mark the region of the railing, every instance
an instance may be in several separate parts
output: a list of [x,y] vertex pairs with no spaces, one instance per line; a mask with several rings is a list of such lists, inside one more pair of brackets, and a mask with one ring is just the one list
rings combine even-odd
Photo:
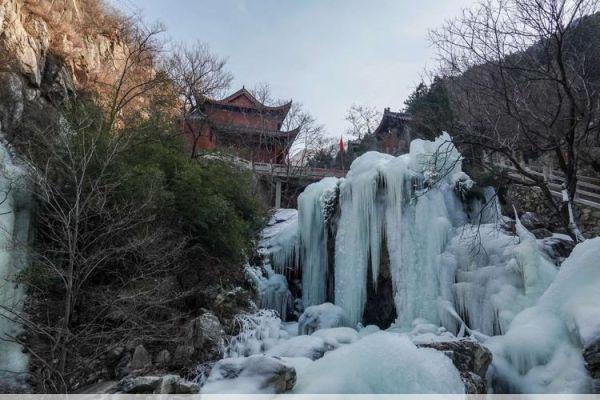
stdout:
[[[576,203],[590,207],[600,209],[600,179],[592,177],[582,176],[577,175],[577,189],[574,201]],[[526,171],[530,174],[543,177],[547,183],[551,193],[557,197],[562,197],[562,185],[565,179],[560,172],[554,171],[532,166],[527,166]],[[501,167],[508,171],[509,176],[522,179],[529,180],[521,174],[512,165],[502,164]]]
[[325,177],[344,177],[347,172],[343,170],[320,168],[305,167],[281,164],[259,163],[252,163],[251,167],[254,172],[261,174],[282,177],[302,178],[306,179],[315,180],[321,179]]

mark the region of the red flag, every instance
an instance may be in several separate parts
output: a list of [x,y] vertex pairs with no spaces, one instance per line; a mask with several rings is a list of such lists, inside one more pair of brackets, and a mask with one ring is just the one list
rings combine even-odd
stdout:
[[341,135],[339,143],[339,151],[343,153],[345,152],[343,138]]

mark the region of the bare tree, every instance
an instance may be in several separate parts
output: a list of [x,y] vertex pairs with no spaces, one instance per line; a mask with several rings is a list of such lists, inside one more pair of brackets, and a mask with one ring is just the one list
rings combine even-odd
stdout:
[[212,53],[208,45],[202,42],[197,42],[191,46],[181,45],[176,46],[171,56],[167,61],[167,68],[179,99],[180,109],[179,114],[186,131],[193,136],[191,154],[195,156],[199,139],[205,122],[201,115],[194,121],[199,123],[193,123],[190,119],[193,113],[198,112],[205,99],[219,96],[229,87],[233,78],[232,74],[225,70],[226,60]]
[[350,135],[356,137],[360,140],[364,137],[373,133],[381,120],[381,113],[371,106],[353,104],[349,109],[345,118],[350,125],[347,132]]
[[108,76],[101,77],[96,82],[104,99],[106,110],[108,116],[105,129],[108,131],[112,130],[119,119],[123,120],[128,112],[139,112],[143,105],[150,97],[163,95],[169,82],[167,74],[159,65],[159,59],[165,44],[160,40],[160,36],[165,30],[162,25],[156,24],[147,29],[142,23],[136,23],[132,16],[131,24],[121,27],[120,36],[124,38],[123,52],[115,52],[112,68],[107,69]]
[[[600,74],[597,61],[600,57],[600,47],[597,42],[584,37],[586,19],[600,8],[596,0],[485,0],[430,35],[437,48],[442,62],[443,74],[450,77],[451,94],[462,131],[453,138],[458,145],[467,145],[479,150],[478,159],[486,168],[497,173],[505,172],[495,167],[499,159],[508,162],[515,172],[504,176],[513,183],[539,188],[549,206],[559,215],[563,225],[577,242],[584,239],[573,216],[573,203],[577,189],[577,173],[582,151],[598,138],[600,117]],[[553,158],[564,178],[563,196],[556,196],[545,178],[530,171],[526,159]]]
[[[128,306],[137,298],[148,298],[152,289],[129,289],[127,299],[114,297],[107,292],[95,294],[94,306],[100,311],[95,318],[82,323],[81,317],[75,322],[76,307],[82,307],[82,298],[90,298],[91,294],[86,292],[90,281],[97,280],[99,276],[115,274],[126,264],[127,272],[120,272],[117,287],[126,288],[133,282],[156,277],[172,268],[185,242],[170,241],[168,231],[149,229],[156,216],[152,211],[156,198],[156,191],[152,184],[145,187],[142,200],[138,197],[130,202],[122,200],[128,195],[121,174],[114,174],[118,159],[129,148],[132,138],[126,134],[115,135],[104,131],[95,114],[87,114],[78,108],[78,121],[32,132],[32,136],[24,158],[29,165],[33,198],[39,206],[36,215],[36,248],[30,252],[36,277],[27,282],[32,296],[40,296],[51,302],[48,291],[61,291],[60,302],[54,307],[48,307],[48,316],[36,316],[35,321],[28,315],[20,312],[12,313],[14,320],[50,344],[40,351],[34,343],[20,342],[34,358],[34,363],[44,365],[44,373],[40,383],[52,385],[47,390],[63,392],[71,388],[70,378],[81,371],[81,365],[91,362],[106,350],[99,344],[111,342],[118,344],[131,335],[124,328],[110,331],[110,340],[102,323],[106,323],[106,313]],[[86,360],[76,349],[87,348],[91,351]],[[42,277],[50,288],[37,284]]]

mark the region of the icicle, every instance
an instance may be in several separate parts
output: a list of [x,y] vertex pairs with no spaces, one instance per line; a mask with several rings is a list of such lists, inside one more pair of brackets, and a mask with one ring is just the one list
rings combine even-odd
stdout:
[[377,281],[383,229],[383,204],[377,201],[378,189],[382,183],[382,172],[385,165],[395,157],[389,155],[373,152],[368,152],[354,161],[345,181],[340,186],[340,200],[341,214],[336,238],[335,255],[335,304],[341,306],[346,312],[350,325],[355,325],[361,321],[366,299],[366,286],[368,269],[370,264],[373,272],[373,282]]
[[291,270],[296,267],[296,258],[298,251],[298,214],[297,210],[291,209],[278,209],[273,215],[268,223],[266,228],[262,230],[259,246],[259,252],[264,258],[271,259],[274,268],[277,273],[285,275]]
[[303,302],[305,307],[320,304],[326,301],[326,289],[328,262],[327,243],[328,239],[325,208],[335,198],[339,181],[337,178],[327,178],[308,186],[298,199],[298,216],[300,248],[300,258],[302,269]]

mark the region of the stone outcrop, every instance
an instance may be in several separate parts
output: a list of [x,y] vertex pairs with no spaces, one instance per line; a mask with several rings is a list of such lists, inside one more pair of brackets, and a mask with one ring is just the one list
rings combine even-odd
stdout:
[[[20,122],[28,103],[33,103],[40,107],[63,102],[66,98],[73,95],[77,89],[99,88],[98,82],[114,80],[115,74],[122,65],[126,51],[126,44],[119,38],[117,26],[90,26],[89,20],[101,17],[86,14],[78,0],[65,0],[26,2],[19,0],[0,0],[0,131],[10,133]],[[109,18],[106,14],[101,18]]]
[[188,322],[184,331],[184,342],[177,346],[171,364],[174,368],[190,367],[202,361],[219,358],[225,336],[224,330],[218,318],[211,312],[207,311],[198,317]]
[[152,366],[152,359],[149,353],[144,346],[140,344],[136,347],[130,362],[129,365],[129,369],[134,371],[137,370],[141,370],[149,368]]
[[492,360],[492,354],[488,349],[479,343],[473,340],[463,339],[463,340],[444,342],[439,342],[420,344],[417,346],[435,349],[442,352],[451,359],[454,365],[458,370],[465,385],[466,394],[483,394],[487,392],[485,376],[488,368]]
[[139,394],[194,394],[199,392],[199,385],[194,382],[188,381],[176,375],[166,375],[164,376],[150,376],[128,377],[122,379],[114,389],[117,390],[111,393]]
[[273,357],[262,355],[253,355],[245,358],[229,358],[220,360],[214,365],[210,374],[205,384],[202,389],[202,393],[218,393],[224,388],[233,388],[236,392],[243,393],[283,393],[292,389],[296,382],[296,370],[291,366],[287,365],[284,361],[277,357]]
[[583,352],[583,355],[585,362],[586,367],[592,379],[593,393],[598,394],[600,393],[600,338],[593,343],[585,348]]

